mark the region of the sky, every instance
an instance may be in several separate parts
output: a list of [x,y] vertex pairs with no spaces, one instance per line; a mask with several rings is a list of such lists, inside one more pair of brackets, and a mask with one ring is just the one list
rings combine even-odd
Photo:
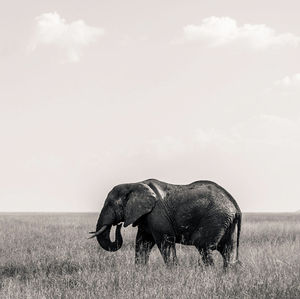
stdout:
[[117,184],[135,182],[153,178],[176,184],[187,184],[200,179],[215,181],[231,193],[245,212],[279,212],[300,210],[299,170],[300,166],[300,34],[299,1],[215,1],[141,0],[65,1],[10,0],[1,7],[0,18],[0,211],[44,211],[99,212],[108,192]]

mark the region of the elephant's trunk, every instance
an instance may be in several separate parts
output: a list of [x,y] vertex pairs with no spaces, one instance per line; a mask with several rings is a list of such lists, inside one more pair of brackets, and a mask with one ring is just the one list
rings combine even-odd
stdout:
[[[106,229],[100,234],[96,236],[97,240],[101,247],[107,251],[113,252],[119,250],[121,247],[123,243],[123,241],[121,233],[121,229],[122,225],[117,225],[115,235],[115,240],[113,243],[110,239],[110,233],[112,225],[107,225]],[[99,229],[97,226],[97,230],[102,228],[99,227]]]

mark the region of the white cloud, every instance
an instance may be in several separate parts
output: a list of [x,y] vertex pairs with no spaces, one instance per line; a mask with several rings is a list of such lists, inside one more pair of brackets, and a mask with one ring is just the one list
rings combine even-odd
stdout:
[[300,73],[297,73],[291,76],[287,76],[281,79],[274,82],[275,85],[283,87],[295,87],[299,86],[300,88]]
[[294,99],[296,100],[298,96],[299,98],[300,84],[300,72],[289,76],[286,76],[280,79],[273,82],[271,86],[267,88],[263,91],[263,95],[271,96],[274,97],[278,96],[278,95],[289,99],[289,100]]
[[248,119],[226,130],[218,130],[211,128],[205,129],[201,128],[184,136],[167,136],[154,140],[150,140],[147,145],[147,153],[155,154],[162,159],[171,160],[176,157],[188,154],[190,155],[204,151],[217,151],[230,153],[243,152],[245,148],[252,150],[259,150],[271,147],[289,150],[293,148],[300,148],[300,120],[292,120],[279,116],[267,114],[263,114]]
[[233,129],[241,142],[248,147],[253,147],[260,148],[263,146],[273,146],[279,148],[291,149],[296,147],[299,148],[300,146],[300,124],[299,120],[292,120],[274,115],[266,114],[262,114],[262,115],[254,117],[243,122],[237,125]]
[[199,128],[181,135],[165,135],[142,141],[137,144],[125,144],[121,147],[110,148],[101,159],[101,163],[105,163],[117,157],[124,160],[133,159],[145,159],[145,157],[150,160],[154,158],[164,161],[173,161],[188,156],[193,158],[202,153],[209,155],[218,153],[232,155],[244,155],[245,151],[250,152],[264,152],[280,150],[288,152],[295,151],[300,149],[300,119],[293,120],[279,116],[270,114],[261,114],[244,120],[226,129],[206,128]]
[[211,16],[211,17],[203,19],[201,25],[188,25],[183,28],[184,34],[184,40],[188,42],[202,42],[214,47],[230,44],[234,42],[239,42],[256,49],[264,49],[273,46],[288,46],[297,47],[300,43],[300,37],[290,33],[276,33],[275,30],[263,24],[245,24],[241,26],[238,26],[236,20],[229,17],[219,17]]
[[79,61],[82,54],[82,48],[86,47],[91,43],[96,41],[98,38],[104,34],[104,29],[95,27],[89,26],[82,20],[78,20],[70,23],[67,23],[58,13],[54,12],[55,13],[45,13],[37,17],[36,18],[36,33],[34,39],[32,43],[31,48],[33,51],[39,45],[53,45],[62,49],[66,52],[67,60],[69,62],[75,62]]

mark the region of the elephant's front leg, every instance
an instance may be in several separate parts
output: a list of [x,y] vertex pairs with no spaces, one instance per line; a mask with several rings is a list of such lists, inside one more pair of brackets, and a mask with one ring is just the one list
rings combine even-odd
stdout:
[[175,237],[166,235],[164,235],[162,239],[158,242],[158,246],[163,258],[166,265],[177,265],[178,263],[178,259],[176,254]]
[[136,238],[135,253],[135,263],[138,264],[147,264],[148,262],[151,250],[155,244],[155,242],[152,236],[153,235],[148,234],[141,229],[139,227]]

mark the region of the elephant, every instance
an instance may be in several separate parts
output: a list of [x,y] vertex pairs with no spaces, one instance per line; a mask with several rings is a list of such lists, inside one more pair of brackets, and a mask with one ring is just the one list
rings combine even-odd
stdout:
[[[95,232],[91,232],[91,238],[95,237],[102,248],[112,252],[119,250],[123,242],[121,231],[123,221],[125,227],[131,225],[138,228],[135,245],[135,264],[147,264],[151,250],[156,243],[166,265],[178,264],[178,259],[176,255],[176,243],[195,246],[199,253],[204,265],[213,265],[212,250],[218,250],[223,258],[223,266],[226,270],[228,266],[239,263],[238,256],[239,243],[241,227],[242,213],[235,199],[223,188],[214,182],[205,180],[197,181],[187,185],[176,185],[167,183],[154,179],[150,179],[139,182],[116,185],[108,194],[98,219]],[[116,226],[115,241],[111,242],[110,233],[112,226]],[[235,231],[237,227],[236,240],[235,242]]]

